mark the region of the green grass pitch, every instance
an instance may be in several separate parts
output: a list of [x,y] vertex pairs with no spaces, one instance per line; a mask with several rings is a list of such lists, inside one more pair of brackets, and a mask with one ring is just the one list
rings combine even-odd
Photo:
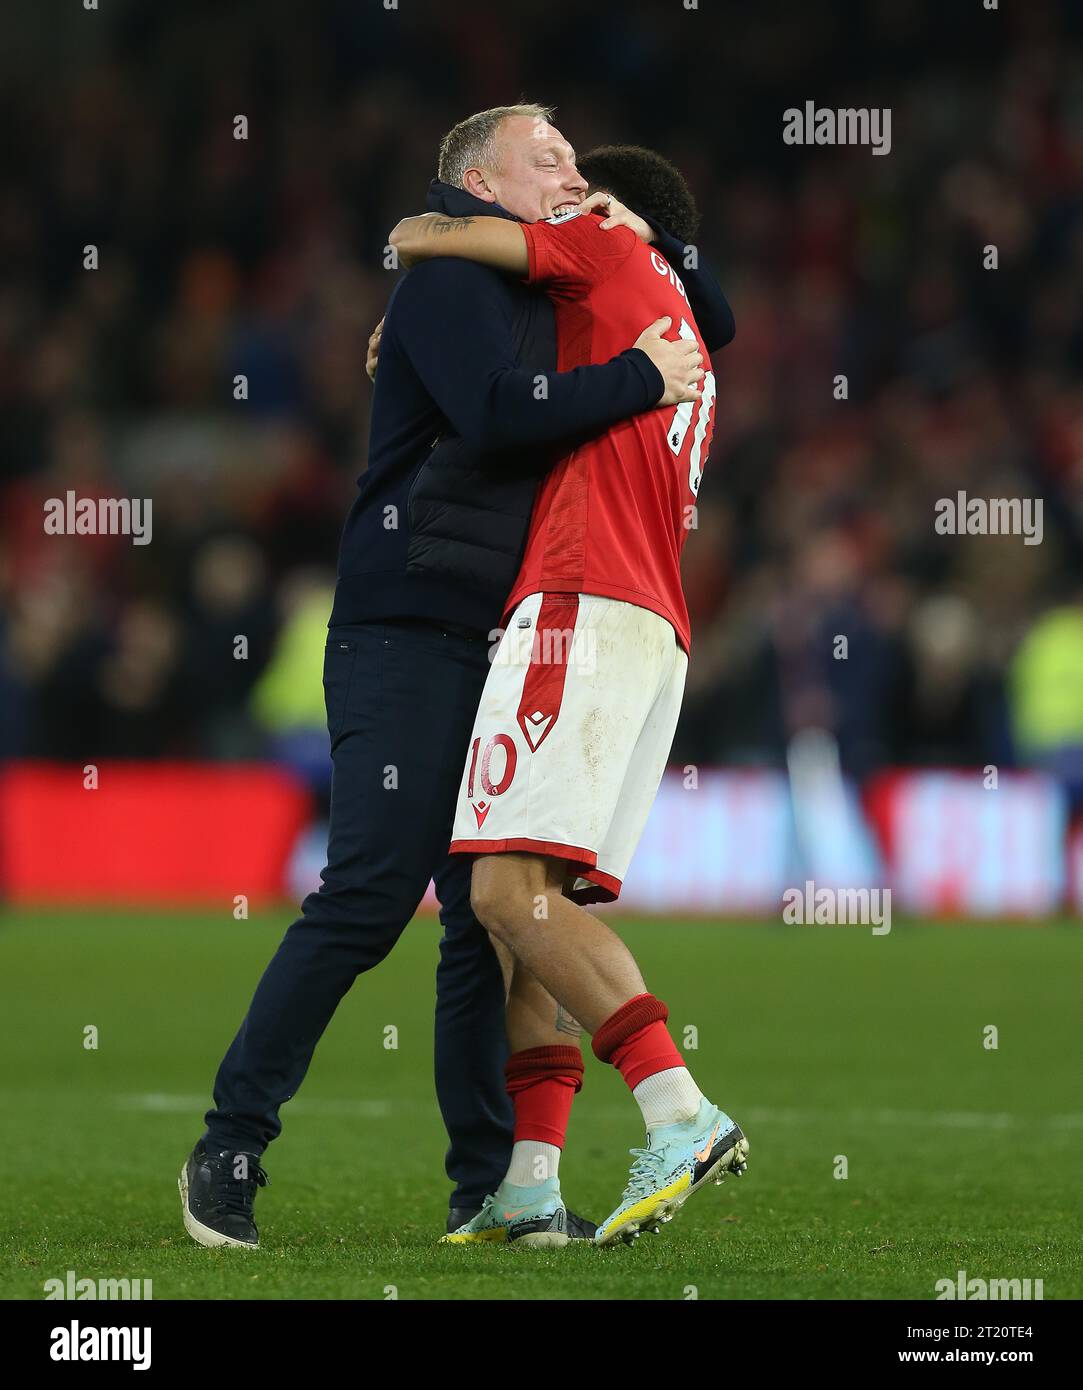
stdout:
[[[182,1230],[175,1176],[200,1129],[216,1065],[291,914],[287,908],[238,923],[227,906],[220,914],[10,912],[0,925],[3,1020],[0,1295],[40,1300],[48,1278],[152,1278],[154,1298],[548,1299],[933,1298],[938,1278],[1042,1278],[1045,1299],[1083,1297],[1078,1159],[1083,1133],[1080,1056],[1082,935],[1078,922],[1039,927],[897,924],[887,937],[860,928],[619,921],[651,988],[669,1003],[676,1040],[699,1035],[688,1057],[700,1085],[745,1127],[751,1146],[748,1175],[699,1192],[658,1238],[644,1234],[634,1248],[517,1252],[495,1247],[438,1247],[449,1189],[442,1167],[445,1140],[432,1092],[431,1041],[437,930],[430,920],[413,923],[388,962],[358,982],[342,1005],[265,1161],[273,1182],[257,1199],[260,1251],[205,1251]],[[587,1050],[587,1082],[574,1107],[561,1184],[569,1205],[600,1220],[620,1197],[631,1147],[643,1141],[636,1110],[620,1079]],[[987,1025],[999,1029],[996,1051],[982,1045]],[[86,1026],[98,1028],[98,1049],[83,1048]],[[384,1048],[386,1025],[397,1028],[397,1049]],[[843,1155],[849,1176],[834,1176]]]

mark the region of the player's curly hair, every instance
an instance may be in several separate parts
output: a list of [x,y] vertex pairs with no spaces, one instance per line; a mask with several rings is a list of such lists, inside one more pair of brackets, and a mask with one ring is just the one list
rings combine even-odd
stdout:
[[651,218],[686,243],[692,241],[699,227],[700,219],[696,202],[683,176],[675,166],[655,151],[635,145],[609,145],[596,148],[577,160],[578,170],[588,182],[592,191],[609,191],[634,211]]

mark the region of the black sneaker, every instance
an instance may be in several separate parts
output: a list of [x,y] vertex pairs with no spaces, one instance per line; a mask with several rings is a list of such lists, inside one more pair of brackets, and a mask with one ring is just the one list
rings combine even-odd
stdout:
[[202,1246],[258,1248],[258,1233],[253,1217],[253,1208],[257,1187],[269,1185],[269,1178],[260,1165],[258,1155],[238,1151],[208,1151],[202,1138],[196,1145],[181,1171],[178,1182],[182,1203],[184,1226],[190,1236]]
[[[578,1240],[593,1241],[597,1225],[580,1216],[567,1209],[567,1233],[569,1240]],[[480,1208],[459,1207],[450,1209],[447,1221],[447,1232],[450,1234],[469,1222],[478,1214]]]
[[567,1224],[569,1240],[581,1240],[593,1242],[596,1230],[596,1224],[575,1214],[571,1210],[567,1210]]

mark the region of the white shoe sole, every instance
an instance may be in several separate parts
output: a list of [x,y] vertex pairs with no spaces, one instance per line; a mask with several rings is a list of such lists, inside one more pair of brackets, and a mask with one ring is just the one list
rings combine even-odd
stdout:
[[231,1247],[252,1250],[259,1248],[258,1244],[252,1244],[226,1236],[200,1223],[191,1213],[188,1202],[187,1160],[179,1174],[178,1185],[182,1202],[183,1220],[186,1231],[194,1241],[207,1248]]
[[614,1226],[605,1236],[595,1242],[601,1248],[621,1241],[627,1244],[633,1244],[643,1229],[658,1234],[662,1225],[669,1222],[691,1195],[709,1182],[720,1185],[729,1171],[739,1178],[745,1170],[749,1146],[748,1139],[743,1137],[730,1149],[724,1152],[699,1180],[674,1197],[664,1200],[649,1214]]

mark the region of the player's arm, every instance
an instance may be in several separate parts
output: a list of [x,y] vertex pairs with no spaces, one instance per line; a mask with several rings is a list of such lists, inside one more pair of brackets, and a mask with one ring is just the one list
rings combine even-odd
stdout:
[[400,264],[408,268],[423,260],[441,256],[451,256],[474,261],[498,270],[525,276],[528,270],[528,257],[525,239],[518,223],[499,217],[450,217],[436,212],[402,219],[391,232],[388,243],[396,250]]

